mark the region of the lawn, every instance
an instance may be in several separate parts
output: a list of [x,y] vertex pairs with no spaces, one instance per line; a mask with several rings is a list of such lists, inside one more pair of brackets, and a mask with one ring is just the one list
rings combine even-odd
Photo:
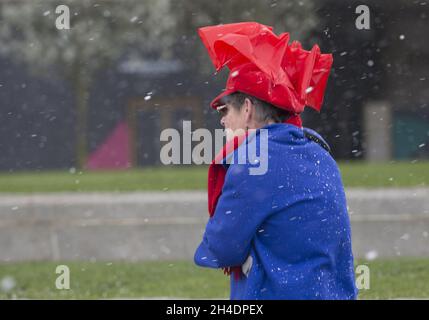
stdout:
[[[229,279],[219,270],[199,268],[187,261],[172,261],[168,262],[84,262],[28,262],[0,264],[0,299],[20,298],[41,299],[84,299],[117,298],[165,297],[186,298],[228,298],[229,290]],[[423,298],[429,298],[429,259],[420,259],[403,258],[392,260],[359,261],[356,263],[369,265],[370,271],[370,290],[360,290],[359,299]],[[55,280],[57,276],[55,269],[58,264],[66,264],[70,270],[70,290],[58,290],[55,286]]]
[[[207,184],[207,165],[202,166],[171,166],[119,171],[52,171],[30,172],[0,173],[0,192],[36,192],[87,191],[122,191],[153,190],[157,191],[178,190],[192,190],[205,189]],[[357,161],[353,162],[340,162],[339,165],[345,187],[425,187],[429,185],[429,162],[402,162],[370,164],[363,162]]]
[[[198,268],[188,261],[172,261],[170,262],[144,262],[139,263],[121,262],[29,262],[0,264],[0,298],[79,299],[116,298],[168,297],[195,298],[228,298],[229,288],[228,278],[219,270]],[[192,190],[205,190],[207,181],[207,166],[183,166],[177,167],[148,168],[137,170],[93,172],[67,171],[0,173],[0,192],[38,192],[83,191]],[[422,298],[429,298],[429,259],[419,259],[404,258],[393,260],[377,260],[367,263],[360,260],[371,268],[370,289],[360,291],[359,299]],[[429,162],[409,162],[370,164],[359,162],[343,163],[339,164],[345,187],[429,187]],[[56,290],[55,285],[55,267],[59,264],[66,264],[71,270],[71,290]]]

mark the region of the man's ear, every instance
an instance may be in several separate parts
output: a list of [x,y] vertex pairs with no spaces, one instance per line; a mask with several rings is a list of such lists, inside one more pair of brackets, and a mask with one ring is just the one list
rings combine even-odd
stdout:
[[246,113],[246,122],[250,122],[251,120],[254,116],[254,109],[253,104],[249,98],[245,98],[244,105],[244,106]]

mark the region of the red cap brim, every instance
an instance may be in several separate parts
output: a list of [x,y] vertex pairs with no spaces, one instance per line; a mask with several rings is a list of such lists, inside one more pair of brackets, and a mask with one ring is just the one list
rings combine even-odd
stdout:
[[210,104],[210,105],[213,109],[217,109],[217,107],[226,104],[222,102],[222,99],[227,96],[237,91],[232,89],[228,89],[224,91],[215,98],[214,98]]

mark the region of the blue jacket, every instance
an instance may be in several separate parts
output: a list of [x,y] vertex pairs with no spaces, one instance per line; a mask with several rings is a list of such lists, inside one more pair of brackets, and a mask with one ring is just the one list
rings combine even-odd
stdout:
[[[272,124],[264,127],[268,132],[268,170],[262,175],[249,174],[249,169],[253,166],[259,166],[250,161],[246,164],[229,164],[221,195],[218,201],[214,216],[208,220],[202,242],[195,251],[194,262],[201,267],[219,268],[244,265],[242,269],[245,273],[238,282],[232,275],[230,279],[230,299],[355,299],[357,295],[354,276],[354,265],[351,244],[351,232],[344,190],[339,171],[335,161],[326,150],[317,143],[305,137],[304,130],[308,130],[323,141],[319,135],[310,129],[302,129],[290,124]],[[245,147],[245,142],[230,156],[238,157],[240,148]],[[258,130],[247,142],[254,138],[261,138]],[[259,141],[256,145],[259,154]]]

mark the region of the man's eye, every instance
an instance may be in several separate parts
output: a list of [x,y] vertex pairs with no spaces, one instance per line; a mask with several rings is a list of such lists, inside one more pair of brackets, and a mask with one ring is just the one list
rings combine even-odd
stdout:
[[219,108],[218,112],[222,118],[224,116],[228,113],[228,108],[226,107],[224,107],[220,109]]

